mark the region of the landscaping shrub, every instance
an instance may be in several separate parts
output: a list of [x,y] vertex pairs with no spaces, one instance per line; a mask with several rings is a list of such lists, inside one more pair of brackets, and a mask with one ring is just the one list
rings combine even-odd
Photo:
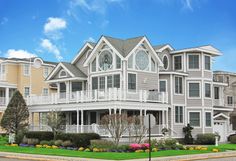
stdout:
[[35,138],[28,138],[27,140],[27,144],[31,145],[35,145],[39,143],[39,140]]
[[98,148],[111,149],[115,147],[115,145],[112,141],[106,140],[90,140],[90,148],[93,149],[94,148]]
[[25,135],[27,138],[34,138],[40,140],[38,141],[47,140],[48,141],[53,140],[53,133],[52,132],[40,131],[28,131],[30,132],[26,132]]
[[73,145],[71,141],[69,140],[65,141],[62,143],[63,148],[64,147],[72,147]]
[[236,144],[236,135],[232,135],[229,137],[230,143],[235,144]]
[[62,140],[56,140],[54,143],[54,145],[59,146],[61,146],[63,142]]
[[192,135],[192,131],[194,128],[189,125],[191,124],[187,124],[187,126],[183,127],[183,131],[185,135],[184,139],[184,143],[187,144],[193,144],[194,139],[193,139]]
[[0,135],[0,145],[3,145],[8,143],[8,137],[5,135]]
[[90,140],[100,139],[100,136],[98,134],[94,133],[60,133],[62,134],[58,134],[56,137],[57,140],[61,140],[65,141],[69,140],[74,143],[72,144],[77,147],[86,147],[90,146]]
[[54,141],[53,140],[49,141],[45,140],[41,140],[43,141],[40,141],[40,145],[47,145],[51,146],[54,145]]
[[197,144],[206,145],[214,145],[215,143],[215,134],[211,133],[206,133],[204,134],[197,134],[196,142]]
[[18,131],[17,135],[15,137],[15,143],[18,144],[22,143],[22,141],[24,137],[24,132],[22,131]]
[[164,140],[165,142],[165,149],[176,149],[177,147],[177,141],[178,140],[169,138]]

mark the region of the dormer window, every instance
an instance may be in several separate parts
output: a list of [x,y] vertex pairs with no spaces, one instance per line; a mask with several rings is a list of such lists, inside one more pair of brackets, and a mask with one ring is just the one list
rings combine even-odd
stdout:
[[112,56],[111,52],[107,50],[103,50],[105,51],[102,51],[99,57],[99,66],[101,70],[105,71],[112,68],[113,57]]
[[139,51],[138,51],[135,58],[136,64],[136,68],[140,69],[141,70],[147,70],[147,69],[149,65],[149,57],[147,53],[145,51],[141,50]]
[[62,78],[67,77],[67,74],[65,70],[61,70],[59,74],[59,77]]
[[167,70],[168,66],[168,62],[169,64],[167,56],[164,56],[163,59],[164,69]]

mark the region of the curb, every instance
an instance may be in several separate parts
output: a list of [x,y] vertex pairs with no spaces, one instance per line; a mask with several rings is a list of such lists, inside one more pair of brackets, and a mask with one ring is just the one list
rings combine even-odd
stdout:
[[[54,156],[46,155],[28,154],[18,153],[4,152],[0,152],[0,158],[18,159],[21,160],[41,161],[104,161],[104,159],[96,159],[84,158],[72,157]],[[186,155],[178,156],[162,157],[152,158],[152,161],[188,161],[205,160],[210,159],[229,158],[236,157],[236,155],[235,151],[229,151],[227,152],[210,153],[202,154]],[[122,160],[125,161],[146,161],[149,159],[147,158],[143,158],[145,159],[140,159]]]

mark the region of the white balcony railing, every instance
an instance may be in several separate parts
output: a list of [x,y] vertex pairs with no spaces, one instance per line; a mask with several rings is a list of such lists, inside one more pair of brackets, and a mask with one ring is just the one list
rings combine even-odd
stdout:
[[6,79],[6,74],[0,74],[0,81],[5,81]]
[[106,91],[104,90],[95,90],[79,91],[68,93],[55,93],[48,96],[31,96],[26,98],[27,104],[30,105],[49,104],[70,103],[76,103],[91,102],[112,101],[130,101],[147,102],[164,103],[168,103],[168,93],[155,91],[139,90],[130,92],[115,88],[112,88]]
[[230,109],[230,107],[234,108],[235,104],[234,103],[232,104],[228,104],[228,103],[223,100],[225,99],[214,99],[213,102],[213,106],[218,106],[225,107],[229,107]]
[[5,106],[6,104],[6,97],[0,97],[0,106]]

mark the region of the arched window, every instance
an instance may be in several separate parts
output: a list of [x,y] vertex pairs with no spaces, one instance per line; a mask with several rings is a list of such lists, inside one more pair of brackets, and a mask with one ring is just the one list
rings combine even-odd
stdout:
[[67,77],[67,74],[65,70],[61,70],[59,74],[59,76],[60,78]]
[[147,69],[149,65],[149,57],[147,53],[143,50],[141,50],[137,52],[135,59],[136,64],[136,68],[140,70],[147,70]]
[[165,55],[163,58],[164,69],[167,70],[168,68],[169,62],[168,61],[168,57]]

